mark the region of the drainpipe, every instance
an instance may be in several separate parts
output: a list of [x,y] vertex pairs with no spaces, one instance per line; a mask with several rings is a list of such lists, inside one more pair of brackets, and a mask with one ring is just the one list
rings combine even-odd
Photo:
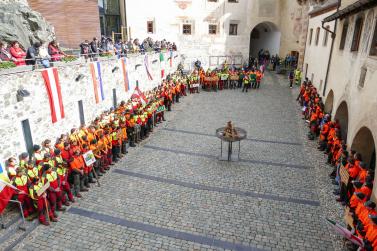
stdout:
[[[334,31],[332,31],[324,27],[324,21],[322,21],[322,28],[324,29],[331,34],[332,39],[330,52],[327,67],[326,74],[324,84],[323,92],[322,96],[325,96],[328,79],[329,72],[331,63],[334,46],[337,26],[338,19],[336,19],[335,22],[334,27]],[[341,0],[338,0],[337,11],[338,12],[341,5]]]
[[125,0],[121,0],[124,1],[124,11],[125,15],[124,20],[125,27],[123,28],[126,30],[126,34],[127,42],[130,38],[130,35],[127,33],[129,33],[128,29],[127,18],[127,10],[126,3],[127,1]]

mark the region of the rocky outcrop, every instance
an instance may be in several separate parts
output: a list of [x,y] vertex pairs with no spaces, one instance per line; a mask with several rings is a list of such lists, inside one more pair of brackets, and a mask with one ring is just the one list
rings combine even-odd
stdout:
[[4,41],[8,42],[17,41],[23,46],[21,47],[27,48],[33,43],[38,41],[42,42],[51,41],[55,36],[53,27],[43,18],[41,14],[33,10],[29,7],[25,1],[14,0],[8,1],[0,1],[0,41]]

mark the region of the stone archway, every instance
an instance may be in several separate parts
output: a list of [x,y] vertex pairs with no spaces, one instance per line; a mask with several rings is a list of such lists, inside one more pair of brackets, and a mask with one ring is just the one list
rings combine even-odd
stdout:
[[348,127],[348,116],[349,118],[348,111],[348,107],[346,102],[344,100],[339,106],[336,111],[335,116],[335,120],[338,120],[340,124],[341,128],[340,128],[342,139],[345,139],[343,140],[347,141]]
[[278,27],[274,23],[266,21],[267,22],[262,22],[256,25],[252,30],[250,34],[249,58],[258,58],[258,53],[261,49],[268,50],[270,55],[274,55],[279,54],[281,33]]
[[334,93],[331,89],[326,98],[324,110],[325,112],[331,114],[333,109]]
[[354,150],[362,155],[363,161],[370,167],[374,169],[375,167],[375,163],[376,151],[375,144],[372,133],[369,128],[365,127],[361,127],[363,128],[360,128],[353,140],[352,143],[351,149]]

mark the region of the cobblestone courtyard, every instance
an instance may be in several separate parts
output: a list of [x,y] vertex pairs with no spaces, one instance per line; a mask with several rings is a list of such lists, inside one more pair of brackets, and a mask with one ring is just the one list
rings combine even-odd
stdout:
[[[322,155],[315,151],[315,144],[307,142],[304,126],[294,99],[297,90],[288,89],[286,80],[268,73],[260,90],[242,94],[239,90],[226,90],[215,93],[203,92],[183,98],[180,103],[173,106],[173,111],[167,114],[167,122],[160,125],[148,139],[136,148],[130,149],[129,154],[101,179],[101,187],[94,186],[65,213],[61,214],[58,222],[49,227],[37,226],[14,248],[21,250],[203,250],[331,250],[338,249],[339,238],[332,235],[324,220],[329,214],[337,221],[340,217],[340,208],[330,195],[332,190],[323,161]],[[248,139],[242,142],[241,161],[230,163],[217,160],[220,150],[220,140],[214,136],[216,128],[224,126],[230,120],[247,131]]]

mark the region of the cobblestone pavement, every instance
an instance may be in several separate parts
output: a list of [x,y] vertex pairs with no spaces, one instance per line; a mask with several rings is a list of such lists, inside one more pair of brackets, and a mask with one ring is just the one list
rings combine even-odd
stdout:
[[[38,226],[15,248],[20,250],[231,250],[333,250],[339,248],[339,238],[333,236],[324,221],[324,217],[330,216],[337,220],[341,218],[340,209],[329,195],[332,190],[322,158],[314,149],[315,145],[307,142],[303,123],[299,116],[299,109],[293,100],[297,90],[290,90],[283,78],[268,73],[260,90],[243,93],[238,90],[227,90],[216,93],[203,92],[185,97],[166,117],[168,121],[157,128],[151,137],[136,148],[130,150],[128,155],[101,179],[101,187],[93,187],[65,213],[60,215],[60,222],[48,227]],[[241,162],[224,162],[217,160],[220,153],[220,141],[214,135],[215,129],[223,126],[230,120],[247,131],[249,137],[241,143]]]

